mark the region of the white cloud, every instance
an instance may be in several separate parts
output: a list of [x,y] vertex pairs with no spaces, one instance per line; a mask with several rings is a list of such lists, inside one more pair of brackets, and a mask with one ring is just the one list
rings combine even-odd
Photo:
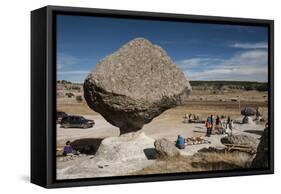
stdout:
[[84,74],[82,75],[87,74],[89,73],[89,71],[83,70],[74,70],[72,71],[59,71],[57,72],[59,76],[60,75],[71,75]]
[[177,61],[177,65],[178,64],[182,66],[187,66],[188,68],[195,67],[199,65],[207,65],[211,63],[213,63],[222,62],[223,60],[224,59],[214,58],[207,58],[201,57],[203,58],[198,57],[198,58],[185,59],[183,60]]
[[78,60],[79,62],[79,59],[70,55],[63,53],[58,53],[57,58],[57,69],[60,70],[64,69],[65,68],[69,68],[74,65],[77,64]]
[[[183,70],[188,78],[192,80],[229,80],[252,81],[267,81],[268,67],[268,54],[266,50],[250,50],[237,54],[233,56],[228,59],[220,60],[209,58],[208,59],[204,58],[198,59],[200,58],[196,58],[185,60],[181,60],[186,62],[184,67],[182,67],[183,63],[180,65]],[[191,65],[188,68],[187,65]]]
[[258,43],[235,43],[230,45],[231,47],[245,49],[267,49],[268,47],[268,46],[267,42],[260,42]]

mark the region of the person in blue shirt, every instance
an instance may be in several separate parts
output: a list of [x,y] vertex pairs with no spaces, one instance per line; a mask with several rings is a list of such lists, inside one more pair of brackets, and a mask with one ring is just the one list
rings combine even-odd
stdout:
[[184,149],[185,147],[185,139],[180,135],[179,134],[176,142],[176,147],[180,149]]
[[207,131],[206,136],[209,137],[211,136],[212,132],[212,123],[213,123],[211,115],[210,117],[209,115],[205,124],[207,129]]

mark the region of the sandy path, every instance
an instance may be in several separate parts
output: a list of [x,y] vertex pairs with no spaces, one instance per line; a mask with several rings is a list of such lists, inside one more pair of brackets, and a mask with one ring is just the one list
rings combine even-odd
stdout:
[[[191,124],[183,123],[183,118],[176,116],[171,117],[171,113],[167,114],[163,114],[156,118],[150,123],[145,125],[141,131],[145,133],[146,135],[155,139],[166,138],[174,142],[179,134],[185,137],[201,136],[205,136],[206,130],[204,124]],[[60,125],[57,125],[57,140],[58,146],[62,146],[68,140],[72,141],[74,140],[86,138],[102,138],[119,135],[119,129],[109,123],[100,115],[84,115],[85,118],[95,120],[95,125],[91,128],[86,129],[78,128],[69,128],[65,129],[60,127]],[[260,136],[253,132],[258,131],[265,129],[263,125],[240,125],[236,124],[232,134],[245,134],[250,135],[256,137]],[[237,120],[241,120],[240,116]],[[249,133],[243,131],[249,131]]]
[[[150,123],[144,126],[142,130],[146,135],[155,139],[163,138],[167,138],[174,141],[178,134],[180,134],[186,137],[191,137],[195,135],[193,129],[201,129],[205,127],[200,124],[188,124],[182,123],[182,119],[176,119],[170,118],[166,115],[161,115],[155,119]],[[84,138],[103,138],[111,136],[119,136],[119,129],[109,123],[100,115],[84,115],[84,117],[88,119],[92,119],[95,121],[95,125],[91,128],[86,129],[78,128],[69,128],[65,129],[60,127],[60,125],[57,125],[57,142],[59,146],[63,146],[65,142],[69,140],[71,141]],[[202,133],[203,136],[206,132],[200,132],[197,136]]]
[[94,120],[95,121],[95,125],[91,128],[84,129],[82,128],[70,128],[64,129],[66,128],[60,128],[60,125],[57,125],[57,142],[59,146],[64,144],[67,140],[71,141],[84,138],[103,138],[111,136],[118,136],[119,134],[119,129],[116,127],[107,122],[101,115],[83,115],[85,118]]

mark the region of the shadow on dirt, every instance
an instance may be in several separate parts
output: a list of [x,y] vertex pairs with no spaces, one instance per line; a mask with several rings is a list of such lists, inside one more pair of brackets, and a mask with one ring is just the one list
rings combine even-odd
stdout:
[[263,131],[259,130],[245,130],[244,132],[250,133],[258,135],[262,135],[263,133]]
[[148,148],[143,150],[145,155],[146,155],[147,159],[149,160],[153,160],[157,159],[157,152],[155,148]]
[[83,139],[79,139],[74,141],[70,144],[74,150],[76,150],[83,154],[92,155],[96,154],[97,151],[103,139],[101,138],[85,138]]

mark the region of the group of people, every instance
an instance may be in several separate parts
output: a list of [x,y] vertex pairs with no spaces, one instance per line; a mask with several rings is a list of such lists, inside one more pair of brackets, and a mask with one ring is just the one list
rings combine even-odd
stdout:
[[206,135],[206,136],[210,137],[213,132],[214,128],[219,134],[225,134],[232,135],[232,131],[234,126],[233,120],[232,120],[229,115],[226,122],[223,120],[224,116],[221,116],[221,118],[218,114],[217,116],[214,123],[214,119],[213,115],[209,115],[211,116],[208,116],[206,121],[205,124],[207,130]]
[[[207,130],[206,135],[208,137],[210,137],[213,133],[220,134],[227,134],[230,136],[232,135],[232,131],[234,127],[234,123],[232,119],[231,119],[229,115],[225,121],[225,116],[221,116],[217,115],[215,119],[213,115],[209,115],[211,116],[208,116],[206,121],[205,124]],[[185,147],[185,138],[180,135],[179,134],[176,143],[176,147],[180,149],[184,149]]]

